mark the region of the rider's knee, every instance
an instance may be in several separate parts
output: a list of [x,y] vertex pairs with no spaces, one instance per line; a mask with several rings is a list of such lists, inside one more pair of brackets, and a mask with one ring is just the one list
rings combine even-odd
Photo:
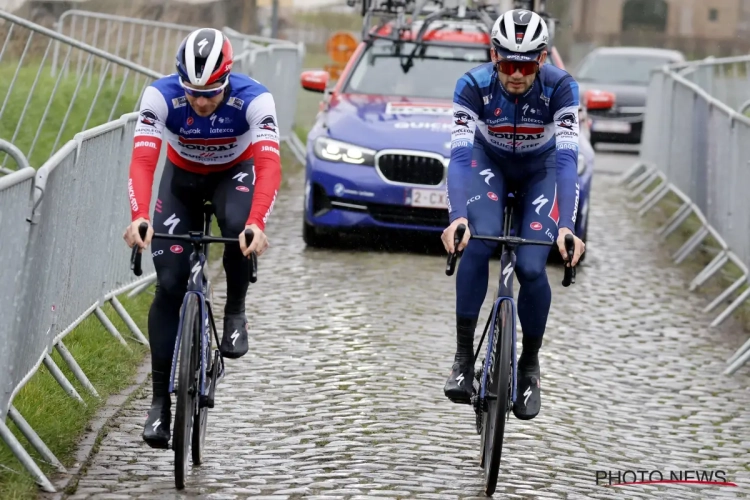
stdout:
[[156,294],[157,294],[166,298],[175,298],[181,302],[184,295],[187,289],[187,282],[188,276],[172,271],[163,271],[157,274],[157,279]]
[[546,276],[546,260],[534,259],[528,259],[518,258],[515,269],[516,276],[518,277],[519,283],[533,282]]

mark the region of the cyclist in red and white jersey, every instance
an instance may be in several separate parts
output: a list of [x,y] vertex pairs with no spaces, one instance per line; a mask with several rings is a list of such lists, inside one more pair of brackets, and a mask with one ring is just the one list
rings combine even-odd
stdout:
[[[230,73],[233,62],[232,46],[224,33],[214,29],[199,29],[188,35],[180,45],[176,59],[177,73],[157,80],[145,90],[136,127],[128,187],[132,221],[123,236],[129,246],[137,245],[144,250],[150,243],[154,230],[175,234],[202,229],[204,202],[212,201],[222,235],[238,235],[240,246],[225,245],[223,260],[227,283],[227,295],[221,352],[227,358],[239,358],[248,351],[245,299],[249,282],[248,256],[254,251],[260,256],[269,245],[264,230],[281,182],[278,124],[274,99],[266,87],[248,76]],[[153,397],[143,434],[144,440],[153,448],[167,448],[170,437],[171,403],[168,385],[180,309],[187,286],[190,248],[155,239],[152,252],[157,275],[156,294],[149,313],[148,325],[153,377]],[[155,171],[164,139],[167,143],[167,157],[152,220],[149,215]],[[250,246],[246,246],[243,235],[245,228],[251,228],[255,235]],[[140,238],[138,228],[143,221],[150,224],[145,241]]]

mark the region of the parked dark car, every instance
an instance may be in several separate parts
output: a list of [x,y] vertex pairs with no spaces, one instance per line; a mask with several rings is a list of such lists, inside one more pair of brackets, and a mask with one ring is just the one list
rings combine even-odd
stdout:
[[579,84],[582,95],[587,89],[607,91],[615,94],[615,104],[610,110],[588,110],[591,121],[591,145],[601,142],[635,144],[640,144],[651,70],[664,65],[685,61],[684,55],[680,51],[653,48],[635,47],[601,47],[595,49],[584,58],[573,73]]

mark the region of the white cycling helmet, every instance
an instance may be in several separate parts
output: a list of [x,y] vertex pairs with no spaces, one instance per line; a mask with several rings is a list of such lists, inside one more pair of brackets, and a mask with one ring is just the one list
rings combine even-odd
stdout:
[[534,61],[547,46],[549,38],[548,29],[544,20],[536,13],[529,10],[516,9],[505,12],[497,19],[492,29],[491,38],[493,46],[500,56],[506,59],[521,61]]

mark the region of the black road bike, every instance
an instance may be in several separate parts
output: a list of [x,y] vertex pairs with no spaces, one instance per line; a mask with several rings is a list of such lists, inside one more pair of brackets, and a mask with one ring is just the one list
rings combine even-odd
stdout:
[[[239,244],[237,238],[210,237],[211,220],[214,213],[212,204],[204,204],[204,230],[181,235],[155,233],[152,239],[161,239],[185,242],[193,245],[190,257],[190,274],[187,290],[181,307],[179,324],[170,376],[169,392],[177,394],[171,445],[175,454],[175,485],[178,490],[184,489],[188,465],[188,456],[192,451],[192,464],[201,466],[205,444],[208,410],[214,407],[216,386],[225,376],[224,360],[218,348],[220,344],[211,306],[212,290],[210,283],[204,272],[209,243]],[[142,274],[141,261],[142,255],[134,245],[131,257],[131,269],[137,277]],[[253,252],[250,256],[250,282],[254,284],[257,280],[257,256]],[[145,222],[138,226],[141,238],[145,238],[148,226]],[[253,239],[254,233],[248,229],[244,233],[248,247]],[[175,378],[179,359],[179,372],[175,391]],[[212,345],[212,340],[216,340],[216,350]]]
[[[481,434],[480,465],[484,470],[485,483],[484,488],[485,494],[489,496],[496,492],[505,426],[516,398],[517,375],[516,356],[516,306],[513,294],[513,277],[516,260],[515,248],[521,245],[533,245],[556,246],[554,241],[530,240],[512,236],[514,200],[518,198],[511,192],[507,198],[502,233],[509,236],[495,237],[491,236],[471,235],[471,239],[499,242],[501,246],[501,273],[495,302],[473,359],[475,364],[490,325],[492,325],[488,339],[486,356],[482,363],[482,369],[476,373],[473,383],[474,391],[470,400],[453,402],[471,404],[475,410],[477,434]],[[574,253],[574,237],[566,234],[565,243],[567,258],[562,286],[566,287],[575,282],[575,267],[570,267]],[[454,253],[449,254],[445,272],[449,276],[453,275],[459,254],[457,249],[465,234],[466,226],[462,224],[457,227],[454,239]]]

